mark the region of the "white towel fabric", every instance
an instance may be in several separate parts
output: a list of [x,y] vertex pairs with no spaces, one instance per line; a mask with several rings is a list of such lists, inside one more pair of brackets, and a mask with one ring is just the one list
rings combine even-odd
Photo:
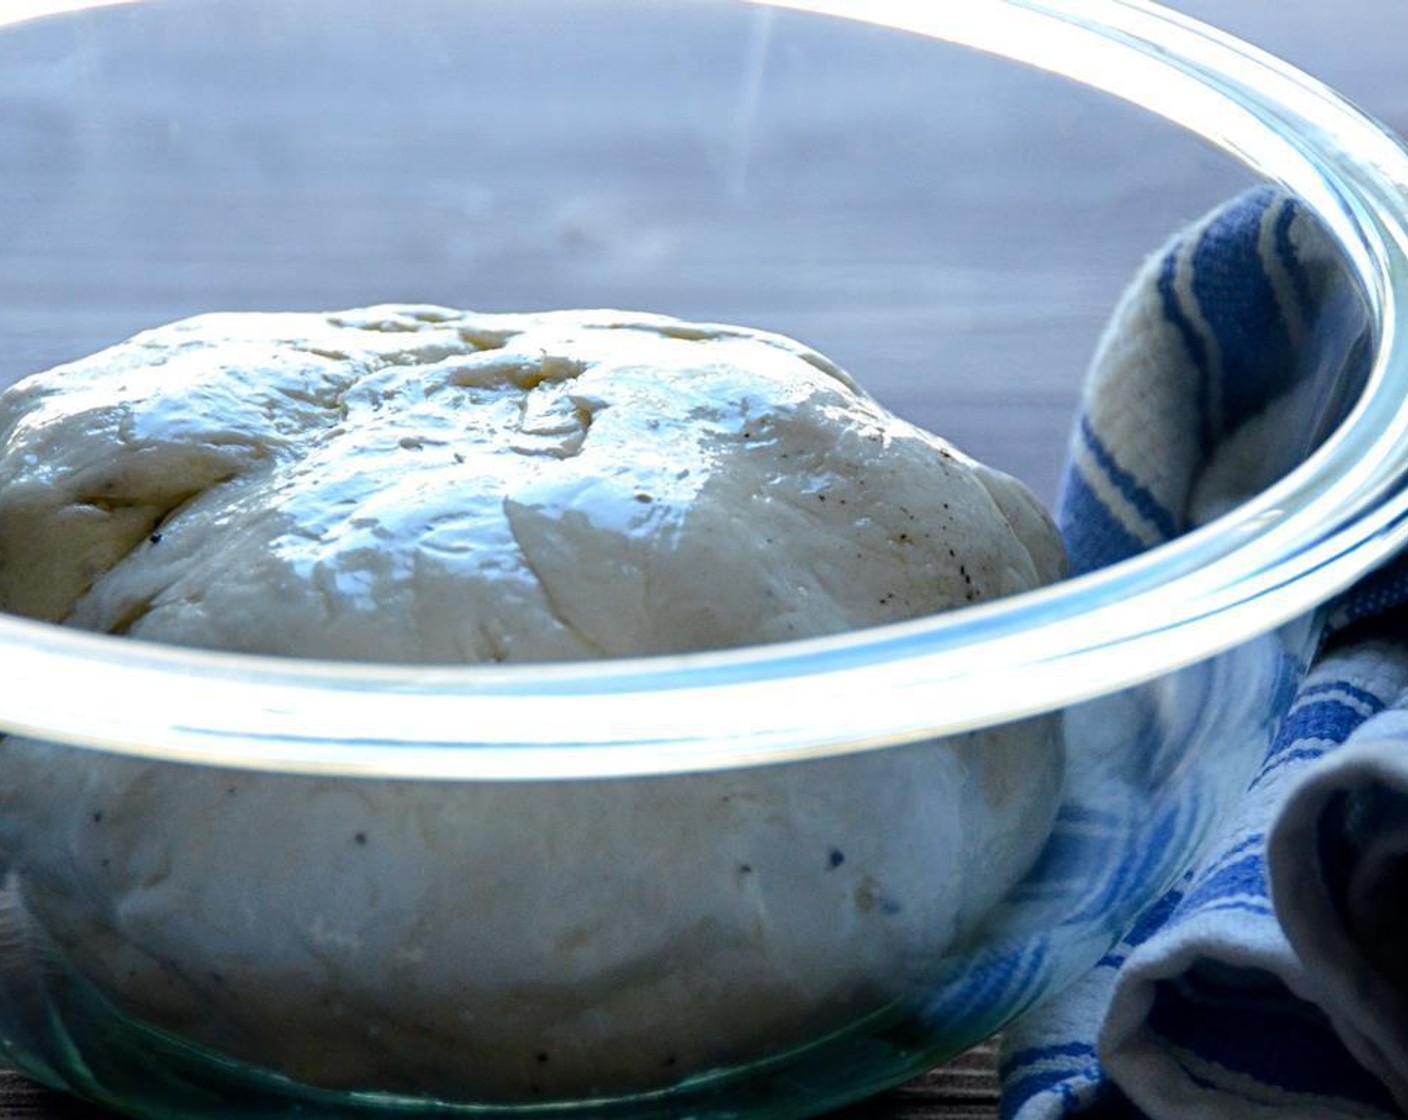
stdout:
[[[1122,942],[1077,984],[1032,1012],[1008,1032],[1003,1055],[1003,1116],[1009,1120],[1049,1120],[1079,1114],[1105,1120],[1325,1120],[1398,1118],[1408,1110],[1408,611],[1408,568],[1397,563],[1367,579],[1325,613],[1322,652],[1299,686],[1247,791],[1218,822],[1203,859],[1147,910]],[[1159,543],[1233,506],[1305,457],[1351,398],[1364,355],[1365,313],[1328,241],[1302,205],[1265,187],[1235,200],[1182,233],[1148,262],[1113,317],[1093,366],[1058,514],[1078,570],[1089,570]]]

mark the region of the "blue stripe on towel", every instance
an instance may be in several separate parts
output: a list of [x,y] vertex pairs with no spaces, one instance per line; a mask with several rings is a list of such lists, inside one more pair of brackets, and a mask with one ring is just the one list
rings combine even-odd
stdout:
[[1269,188],[1252,193],[1211,221],[1194,249],[1192,289],[1200,312],[1219,347],[1221,419],[1224,431],[1234,431],[1289,385],[1296,368],[1287,325],[1260,251],[1263,220],[1276,195]]
[[[1053,1092],[1058,1093],[1067,1108],[1075,1109],[1077,1103],[1072,1084],[1078,1077],[1093,1083],[1101,1078],[1093,1046],[1076,1044],[1075,1045],[1032,1048],[1003,1063],[1001,1074],[1004,1085],[1000,1114],[1001,1120],[1011,1120],[1029,1100]],[[1022,1073],[1023,1067],[1041,1067]]]
[[1144,551],[1144,547],[1106,507],[1093,492],[1079,470],[1073,469],[1066,473],[1058,520],[1071,560],[1072,576],[1097,569],[1115,561],[1135,556]]
[[1197,879],[1202,882],[1222,868],[1239,862],[1246,857],[1262,858],[1265,847],[1265,832],[1257,831],[1246,836],[1220,853],[1198,872]]
[[1266,764],[1249,785],[1249,790],[1257,790],[1272,776],[1285,767],[1318,759],[1330,748],[1326,746],[1314,746],[1312,747],[1301,747],[1283,752],[1273,761]]
[[1002,1100],[999,1114],[1000,1120],[1011,1120],[1018,1114],[1025,1103],[1033,1098],[1053,1091],[1059,1093],[1068,1109],[1075,1105],[1074,1095],[1067,1084],[1074,1075],[1085,1071],[1083,1066],[1073,1070],[1065,1065],[1028,1074],[1008,1082]]
[[1328,681],[1304,688],[1298,695],[1298,701],[1303,703],[1311,698],[1332,693],[1342,694],[1364,705],[1368,710],[1368,714],[1376,714],[1386,708],[1386,701],[1375,694],[1348,681]]
[[1324,698],[1301,704],[1285,717],[1268,753],[1267,762],[1275,761],[1278,755],[1308,739],[1325,740],[1339,744],[1374,711],[1382,708],[1381,704],[1367,712],[1363,708],[1335,698]]
[[1028,947],[1015,953],[1002,948],[985,952],[977,959],[961,957],[950,963],[963,970],[963,983],[941,986],[925,1007],[925,1018],[937,1022],[973,1022],[990,1015],[994,1007],[1030,1006],[1042,990],[1049,963],[1049,949],[1044,939],[1038,938]]
[[1199,447],[1205,455],[1212,446],[1213,434],[1209,411],[1209,357],[1206,344],[1183,307],[1178,295],[1176,281],[1179,256],[1184,246],[1181,239],[1170,248],[1161,262],[1157,286],[1164,316],[1178,331],[1198,376],[1199,383],[1197,395],[1198,407]]
[[1302,317],[1309,318],[1313,313],[1312,296],[1308,277],[1290,236],[1290,230],[1296,219],[1299,209],[1295,199],[1283,199],[1275,225],[1274,242],[1276,259],[1290,279]]
[[1270,918],[1274,915],[1273,905],[1268,901],[1242,898],[1215,902],[1202,905],[1198,909],[1198,914],[1207,914],[1227,912],[1233,912],[1253,915],[1262,918]]
[[1162,540],[1170,540],[1179,534],[1180,528],[1174,515],[1163,506],[1133,473],[1121,466],[1095,432],[1087,417],[1081,417],[1079,430],[1082,441],[1101,470],[1123,498],[1135,509],[1142,518],[1155,528]]
[[1067,1082],[1071,1080],[1074,1071],[1066,1067],[1051,1068],[1005,1082],[999,1113],[1000,1120],[1013,1120],[1027,1102],[1036,1097],[1055,1092],[1061,1097],[1066,1107],[1071,1107],[1075,1102]]
[[1210,866],[1227,863],[1249,851],[1258,850],[1264,845],[1265,835],[1261,832],[1256,832],[1247,836],[1220,854],[1219,858]]
[[1248,788],[1254,791],[1285,766],[1320,757],[1330,745],[1340,744],[1371,715],[1383,709],[1384,704],[1371,694],[1346,683],[1341,685],[1318,686],[1302,695],[1322,696],[1328,691],[1344,693],[1359,705],[1337,698],[1319,698],[1301,703],[1285,717],[1261,767]]
[[1175,889],[1168,892],[1145,911],[1134,925],[1125,939],[1125,945],[1137,946],[1159,931],[1183,901],[1183,894],[1181,890]]
[[1263,852],[1259,849],[1224,865],[1203,878],[1191,889],[1180,912],[1184,914],[1195,912],[1204,906],[1226,899],[1264,899],[1268,892]]
[[1094,1045],[1086,1042],[1070,1042],[1072,1043],[1054,1044],[1027,1048],[1005,1056],[1002,1065],[1003,1075],[1022,1066],[1059,1057],[1092,1057],[1095,1053]]

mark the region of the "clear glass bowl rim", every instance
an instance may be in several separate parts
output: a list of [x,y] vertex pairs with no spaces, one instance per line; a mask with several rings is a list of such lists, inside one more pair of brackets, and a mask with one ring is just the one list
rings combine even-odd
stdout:
[[1035,593],[943,615],[823,639],[703,654],[553,665],[474,667],[350,664],[195,651],[82,633],[15,618],[0,618],[0,726],[12,733],[148,757],[263,770],[405,778],[524,780],[625,777],[713,770],[842,754],[971,730],[1061,708],[1199,662],[1311,611],[1395,552],[1408,538],[1408,349],[1398,326],[1408,290],[1408,155],[1392,135],[1316,80],[1232,37],[1143,0],[969,0],[919,6],[910,0],[749,0],[896,28],[981,50],[1059,74],[1132,102],[1201,136],[1304,199],[1337,239],[1368,300],[1378,339],[1367,387],[1349,418],[1305,464],[1250,502],[1214,523],[1144,555]]

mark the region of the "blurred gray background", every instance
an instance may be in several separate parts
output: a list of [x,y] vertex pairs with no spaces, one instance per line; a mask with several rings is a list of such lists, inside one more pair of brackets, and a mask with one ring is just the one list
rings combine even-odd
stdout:
[[[1133,269],[1175,227],[1250,181],[1220,154],[1125,105],[1046,76],[889,32],[704,0],[498,4],[442,0],[177,0],[44,20],[0,34],[0,382],[81,355],[160,322],[211,309],[326,309],[382,301],[421,301],[494,310],[613,305],[751,324],[792,334],[831,354],[898,410],[1052,493],[1081,376],[1105,315]],[[1396,125],[1408,124],[1408,4],[1345,0],[1331,7],[1308,0],[1207,0],[1182,5],[1305,65]]]

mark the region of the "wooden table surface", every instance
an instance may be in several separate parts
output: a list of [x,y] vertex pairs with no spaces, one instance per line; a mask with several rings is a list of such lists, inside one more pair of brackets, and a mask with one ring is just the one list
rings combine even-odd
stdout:
[[[327,308],[402,299],[495,309],[612,304],[764,326],[803,338],[842,362],[898,410],[1054,496],[1068,420],[1104,316],[1136,263],[1176,226],[1250,181],[1220,154],[1130,109],[1047,78],[878,32],[848,31],[796,17],[686,4],[663,22],[624,25],[608,4],[577,3],[571,33],[545,46],[491,4],[467,21],[459,0],[396,0],[398,34],[389,36],[379,0],[306,0],[301,9],[327,18],[291,26],[276,0],[244,0],[237,19],[228,1],[205,6],[220,33],[194,35],[192,18],[152,24],[137,8],[52,18],[0,34],[0,384],[186,314],[219,309]],[[1408,4],[1363,0],[1188,0],[1176,6],[1240,34],[1318,75],[1400,130],[1408,129]],[[987,1045],[909,1086],[843,1113],[852,1118],[977,1120],[997,1116],[993,1048]],[[0,1117],[75,1118],[107,1115],[0,1073]]]

